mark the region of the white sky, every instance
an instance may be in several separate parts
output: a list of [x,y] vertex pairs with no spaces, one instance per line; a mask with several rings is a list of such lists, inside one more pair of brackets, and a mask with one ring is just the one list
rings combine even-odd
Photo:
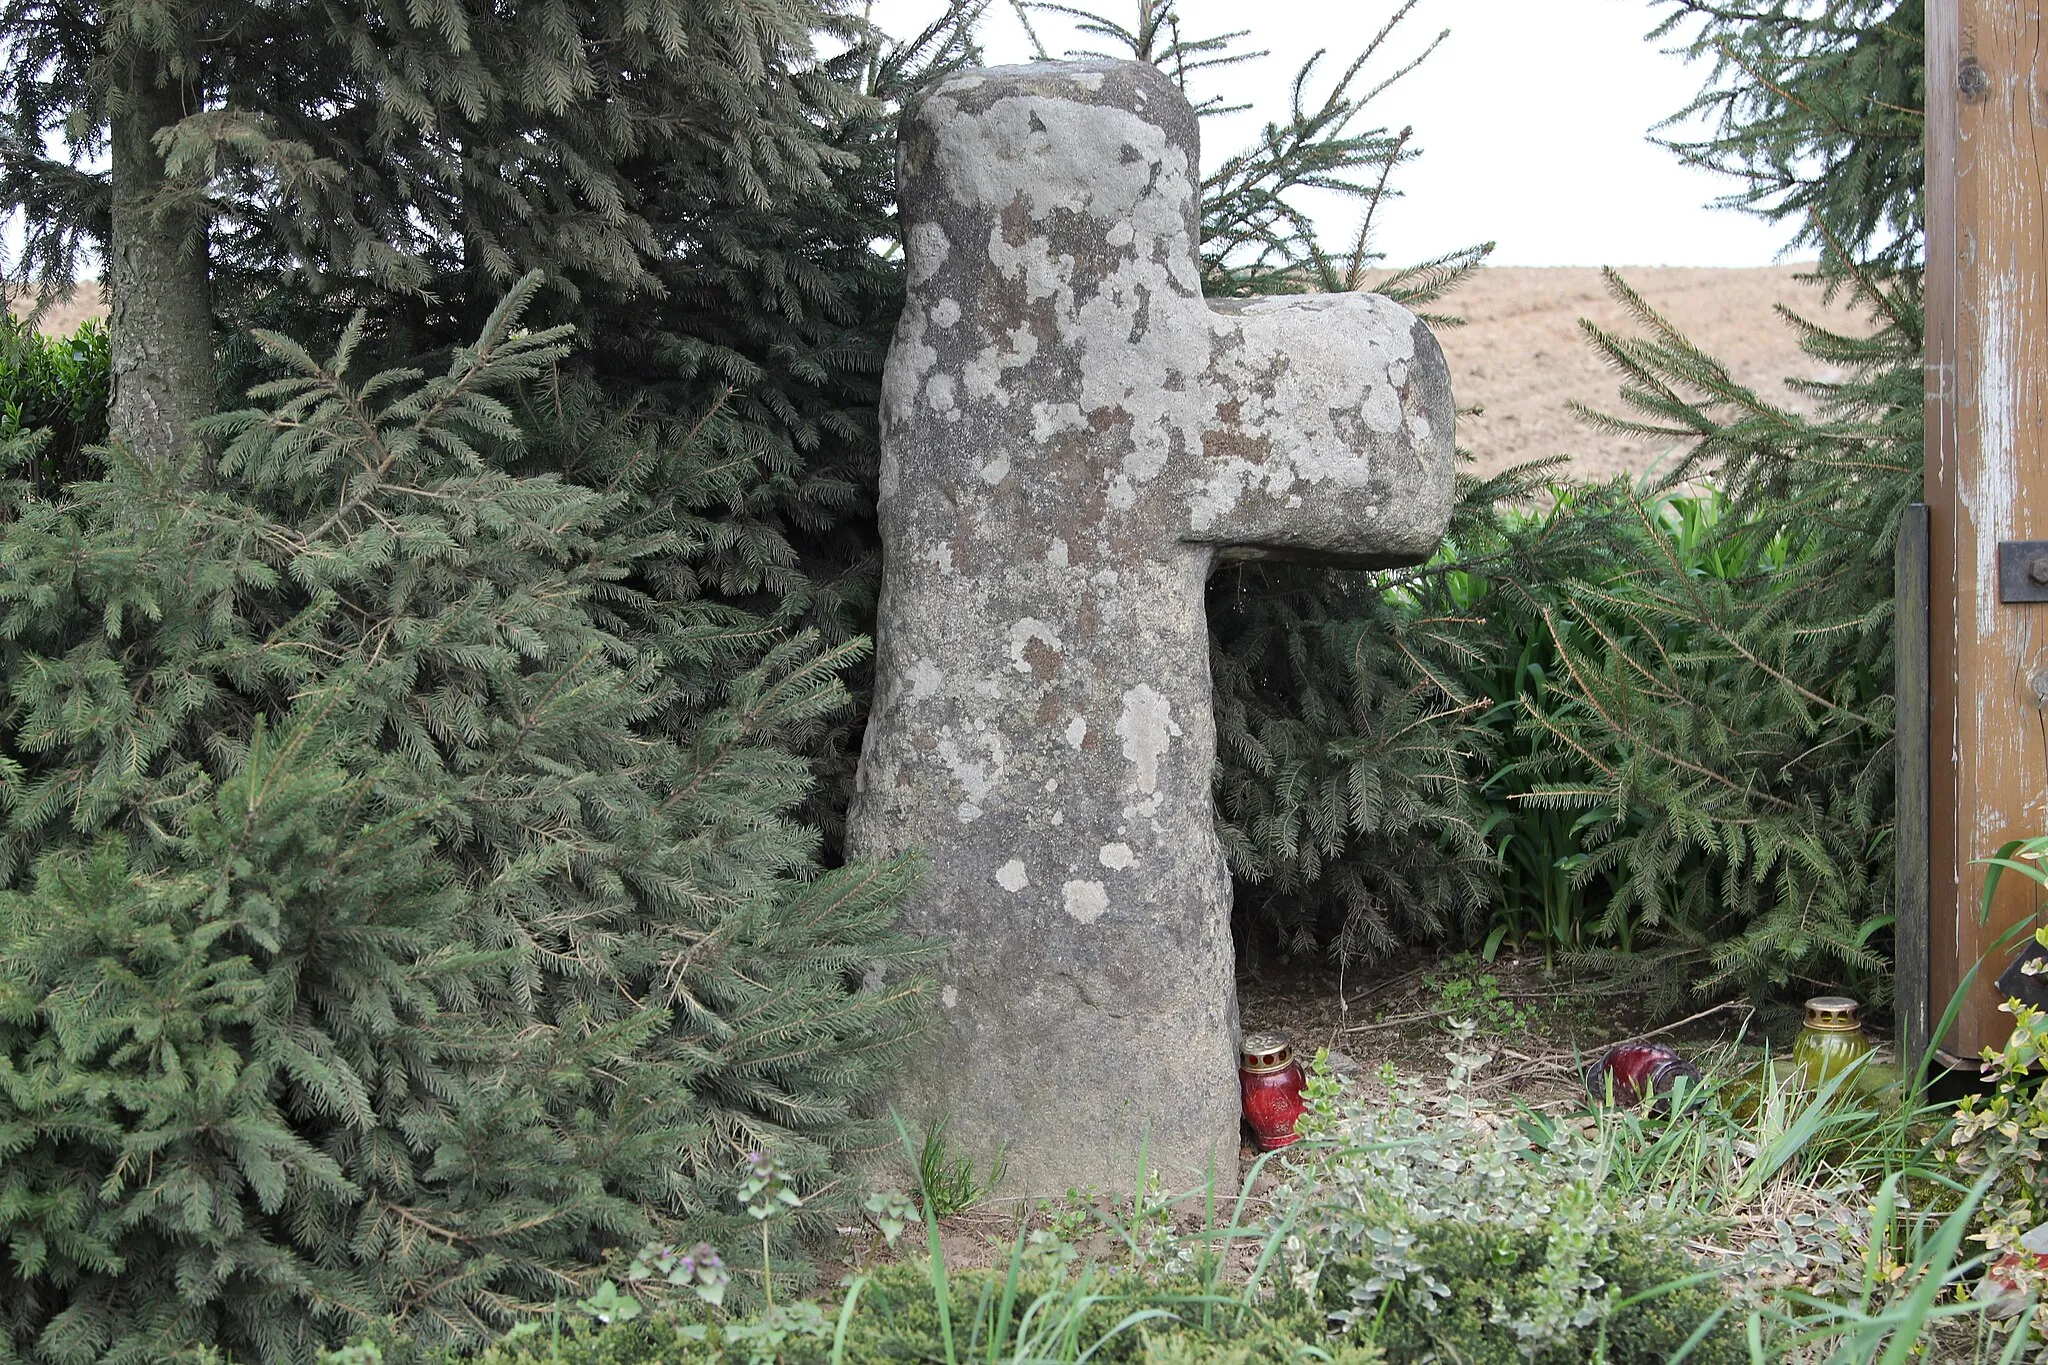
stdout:
[[[1429,60],[1367,107],[1364,127],[1413,125],[1422,156],[1395,174],[1404,197],[1381,209],[1374,234],[1390,265],[1401,265],[1477,241],[1495,240],[1494,265],[1741,266],[1771,264],[1790,233],[1735,211],[1706,207],[1736,182],[1684,167],[1645,136],[1651,127],[1687,104],[1707,73],[1642,38],[1668,10],[1644,0],[1422,0],[1364,74],[1390,75],[1446,27],[1451,35]],[[1253,30],[1245,44],[1272,52],[1262,61],[1213,73],[1229,102],[1255,106],[1237,119],[1204,121],[1204,160],[1209,163],[1248,140],[1265,120],[1283,117],[1294,72],[1318,47],[1329,49],[1324,64],[1341,70],[1396,8],[1392,0],[1179,0],[1184,33],[1198,36],[1242,27]],[[981,37],[990,62],[1028,61],[1032,52],[1007,0],[993,0]],[[896,35],[912,33],[943,8],[941,0],[875,0],[873,18]],[[1039,15],[1033,22],[1056,57],[1075,40],[1058,22]],[[1355,211],[1340,206],[1324,226],[1337,241],[1355,229]],[[1136,0],[1096,0],[1094,7],[1123,22]]]

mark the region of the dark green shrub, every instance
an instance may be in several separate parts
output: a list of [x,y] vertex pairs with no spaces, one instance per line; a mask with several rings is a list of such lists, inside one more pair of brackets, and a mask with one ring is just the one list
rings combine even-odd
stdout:
[[69,336],[51,337],[38,334],[26,322],[9,314],[0,323],[0,441],[9,441],[25,433],[44,433],[33,459],[34,481],[45,497],[66,484],[98,472],[99,464],[88,449],[106,442],[111,382],[111,363],[107,331],[97,320],[88,320]]
[[1216,688],[1219,832],[1237,884],[1238,920],[1297,953],[1327,943],[1344,957],[1376,957],[1403,943],[1479,933],[1496,888],[1472,769],[1492,757],[1492,736],[1475,722],[1479,710],[1455,668],[1472,642],[1446,640],[1454,630],[1432,611],[1406,611],[1374,576],[1253,563],[1227,567],[1210,584],[1211,666]]
[[1563,955],[1695,952],[1729,929],[1727,916],[1688,888],[1706,875],[1709,857],[1692,849],[1667,878],[1631,878],[1629,869],[1601,852],[1657,829],[1663,814],[1652,800],[1624,801],[1614,788],[1621,747],[1605,726],[1668,703],[1675,689],[1645,683],[1672,659],[1699,658],[1698,691],[1708,696],[1742,690],[1741,653],[1720,647],[1710,625],[1679,610],[1643,611],[1659,578],[1682,582],[1691,602],[1737,603],[1796,574],[1815,543],[1735,518],[1730,498],[1716,487],[1649,493],[1619,479],[1605,485],[1556,485],[1544,507],[1496,509],[1493,523],[1445,548],[1431,568],[1433,595],[1411,592],[1410,612],[1434,609],[1455,615],[1470,650],[1455,676],[1484,707],[1473,722],[1487,737],[1471,770],[1487,807],[1486,835],[1496,854],[1501,895],[1484,948],[1489,957],[1503,942]]
[[1582,875],[1611,881],[1610,917],[1653,927],[1674,969],[1665,979],[1706,991],[1839,981],[1867,1000],[1888,997],[1893,848],[1893,556],[1903,508],[1919,496],[1923,461],[1921,112],[1925,84],[1922,0],[1826,0],[1812,5],[1729,8],[1693,0],[1657,0],[1711,74],[1693,109],[1709,131],[1676,148],[1684,158],[1738,177],[1730,201],[1795,229],[1794,243],[1819,251],[1818,279],[1866,315],[1868,334],[1840,335],[1786,314],[1808,354],[1844,378],[1800,385],[1818,416],[1768,401],[1691,343],[1616,277],[1611,288],[1635,316],[1634,336],[1585,330],[1621,380],[1626,416],[1594,419],[1687,450],[1635,515],[1653,518],[1659,494],[1711,473],[1726,499],[1706,539],[1721,565],[1714,573],[1650,539],[1618,539],[1623,565],[1607,582],[1562,581],[1555,615],[1577,623],[1550,697],[1526,706],[1526,723],[1546,748],[1539,799],[1565,809],[1614,813],[1591,824]]
[[211,488],[122,458],[54,504],[9,480],[0,553],[0,873],[0,1239],[0,1354],[12,1360],[153,1362],[208,1346],[244,1361],[301,1361],[387,1317],[422,1340],[477,1343],[586,1286],[614,1247],[712,1237],[732,1249],[760,1245],[737,1196],[749,1149],[767,1149],[812,1200],[777,1226],[777,1267],[794,1263],[790,1234],[844,1213],[836,1159],[881,1137],[856,1111],[924,1017],[919,948],[888,927],[915,870],[899,864],[819,872],[816,833],[791,817],[811,782],[799,750],[845,701],[839,652],[701,595],[695,577],[723,488],[747,476],[671,429],[607,411],[551,379],[563,337],[513,330],[530,282],[437,377],[402,371],[352,383],[347,348],[322,364],[278,336],[264,341],[287,374],[213,426],[222,452]]

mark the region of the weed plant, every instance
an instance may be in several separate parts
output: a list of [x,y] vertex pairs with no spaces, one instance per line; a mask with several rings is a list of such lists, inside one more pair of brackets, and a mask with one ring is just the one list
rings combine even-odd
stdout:
[[[1675,1359],[1824,1362],[1828,1365],[1930,1358],[2010,1363],[2039,1348],[2039,1285],[2004,1262],[1997,1295],[1984,1292],[1990,1255],[1977,1242],[1984,1201],[1999,1176],[1956,1171],[1941,1156],[1951,1139],[1950,1114],[1920,1099],[1919,1081],[1872,1095],[1846,1072],[1810,1092],[1794,1069],[1767,1064],[1751,1072],[1709,1066],[1709,1082],[1657,1112],[1599,1107],[1584,1119],[1559,1119],[1473,1099],[1464,1082],[1484,1053],[1451,1053],[1451,1078],[1440,1093],[1399,1087],[1394,1104],[1362,1104],[1321,1083],[1307,1123],[1322,1135],[1301,1165],[1286,1252],[1319,1277],[1350,1276],[1342,1297],[1364,1299],[1394,1360],[1428,1358],[1420,1336],[1402,1341],[1385,1330],[1415,1298],[1410,1280],[1496,1305],[1485,1324],[1468,1314],[1429,1322],[1429,1340],[1505,1326],[1526,1346],[1534,1334],[1568,1324],[1568,1359],[1620,1359],[1647,1326],[1600,1325],[1599,1313],[1692,1303],[1701,1311],[1682,1343],[1660,1337],[1655,1348]],[[1457,1250],[1479,1242],[1499,1252],[1488,1277],[1456,1282]],[[1640,1288],[1636,1261],[1658,1262],[1660,1249],[1699,1257],[1699,1263]],[[1502,1277],[1518,1269],[1543,1291],[1519,1300],[1501,1288]],[[1475,1344],[1462,1359],[1513,1359]]]
[[1487,1036],[1514,1036],[1528,1029],[1532,1023],[1529,1014],[1515,1000],[1501,993],[1499,978],[1490,971],[1476,970],[1470,958],[1454,957],[1421,978],[1424,990],[1431,996],[1430,1008],[1454,1031],[1461,1028]]
[[985,1171],[979,1169],[972,1156],[955,1151],[947,1141],[947,1121],[941,1118],[927,1126],[915,1156],[914,1166],[919,1189],[937,1217],[944,1218],[974,1207],[1001,1183],[1007,1167],[1006,1154],[1000,1151],[991,1158]]
[[[1986,1181],[1981,1219],[1974,1236],[1994,1258],[1993,1271],[2016,1292],[2039,1298],[2048,1286],[2048,1268],[2037,1258],[2048,1242],[2041,1228],[2048,1223],[2048,1087],[2043,1084],[2043,1060],[2048,1057],[2048,1014],[2034,1005],[2010,998],[2003,1008],[2013,1016],[2013,1029],[2002,1047],[1986,1049],[1981,1074],[1991,1087],[1990,1094],[1971,1094],[1962,1099],[1945,1156],[1961,1178],[1978,1177]],[[2040,864],[2048,852],[2048,836],[2009,842],[1989,859],[1981,905],[1987,918],[2002,879],[2013,874],[2048,888],[2048,873]],[[2038,950],[2048,947],[2048,927],[2036,927],[2038,914],[2007,933],[2007,940],[2029,931],[2023,971],[2036,972],[2045,962]],[[2036,1309],[2035,1332],[2048,1336],[2048,1314]]]

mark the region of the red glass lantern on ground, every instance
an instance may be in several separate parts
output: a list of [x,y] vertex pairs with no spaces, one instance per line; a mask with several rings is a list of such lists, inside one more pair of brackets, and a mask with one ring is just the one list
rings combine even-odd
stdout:
[[1586,1082],[1589,1093],[1597,1102],[1609,1099],[1608,1086],[1612,1084],[1612,1103],[1629,1108],[1654,1097],[1659,1101],[1652,1108],[1660,1113],[1665,1107],[1665,1100],[1683,1077],[1688,1094],[1695,1092],[1703,1080],[1699,1069],[1666,1045],[1643,1042],[1619,1044],[1605,1052],[1587,1073]]
[[1259,1151],[1271,1151],[1293,1144],[1299,1138],[1294,1128],[1305,1107],[1303,1097],[1306,1078],[1286,1038],[1272,1034],[1247,1035],[1242,1042],[1239,1072],[1243,1111]]

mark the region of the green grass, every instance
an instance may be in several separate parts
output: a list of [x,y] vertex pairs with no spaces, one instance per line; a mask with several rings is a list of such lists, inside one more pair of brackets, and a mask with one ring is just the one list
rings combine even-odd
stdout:
[[979,1204],[1000,1185],[1007,1167],[1007,1152],[999,1151],[990,1159],[984,1172],[978,1167],[971,1155],[954,1152],[947,1140],[948,1121],[942,1118],[927,1125],[913,1159],[913,1168],[926,1205],[942,1218],[963,1212]]

